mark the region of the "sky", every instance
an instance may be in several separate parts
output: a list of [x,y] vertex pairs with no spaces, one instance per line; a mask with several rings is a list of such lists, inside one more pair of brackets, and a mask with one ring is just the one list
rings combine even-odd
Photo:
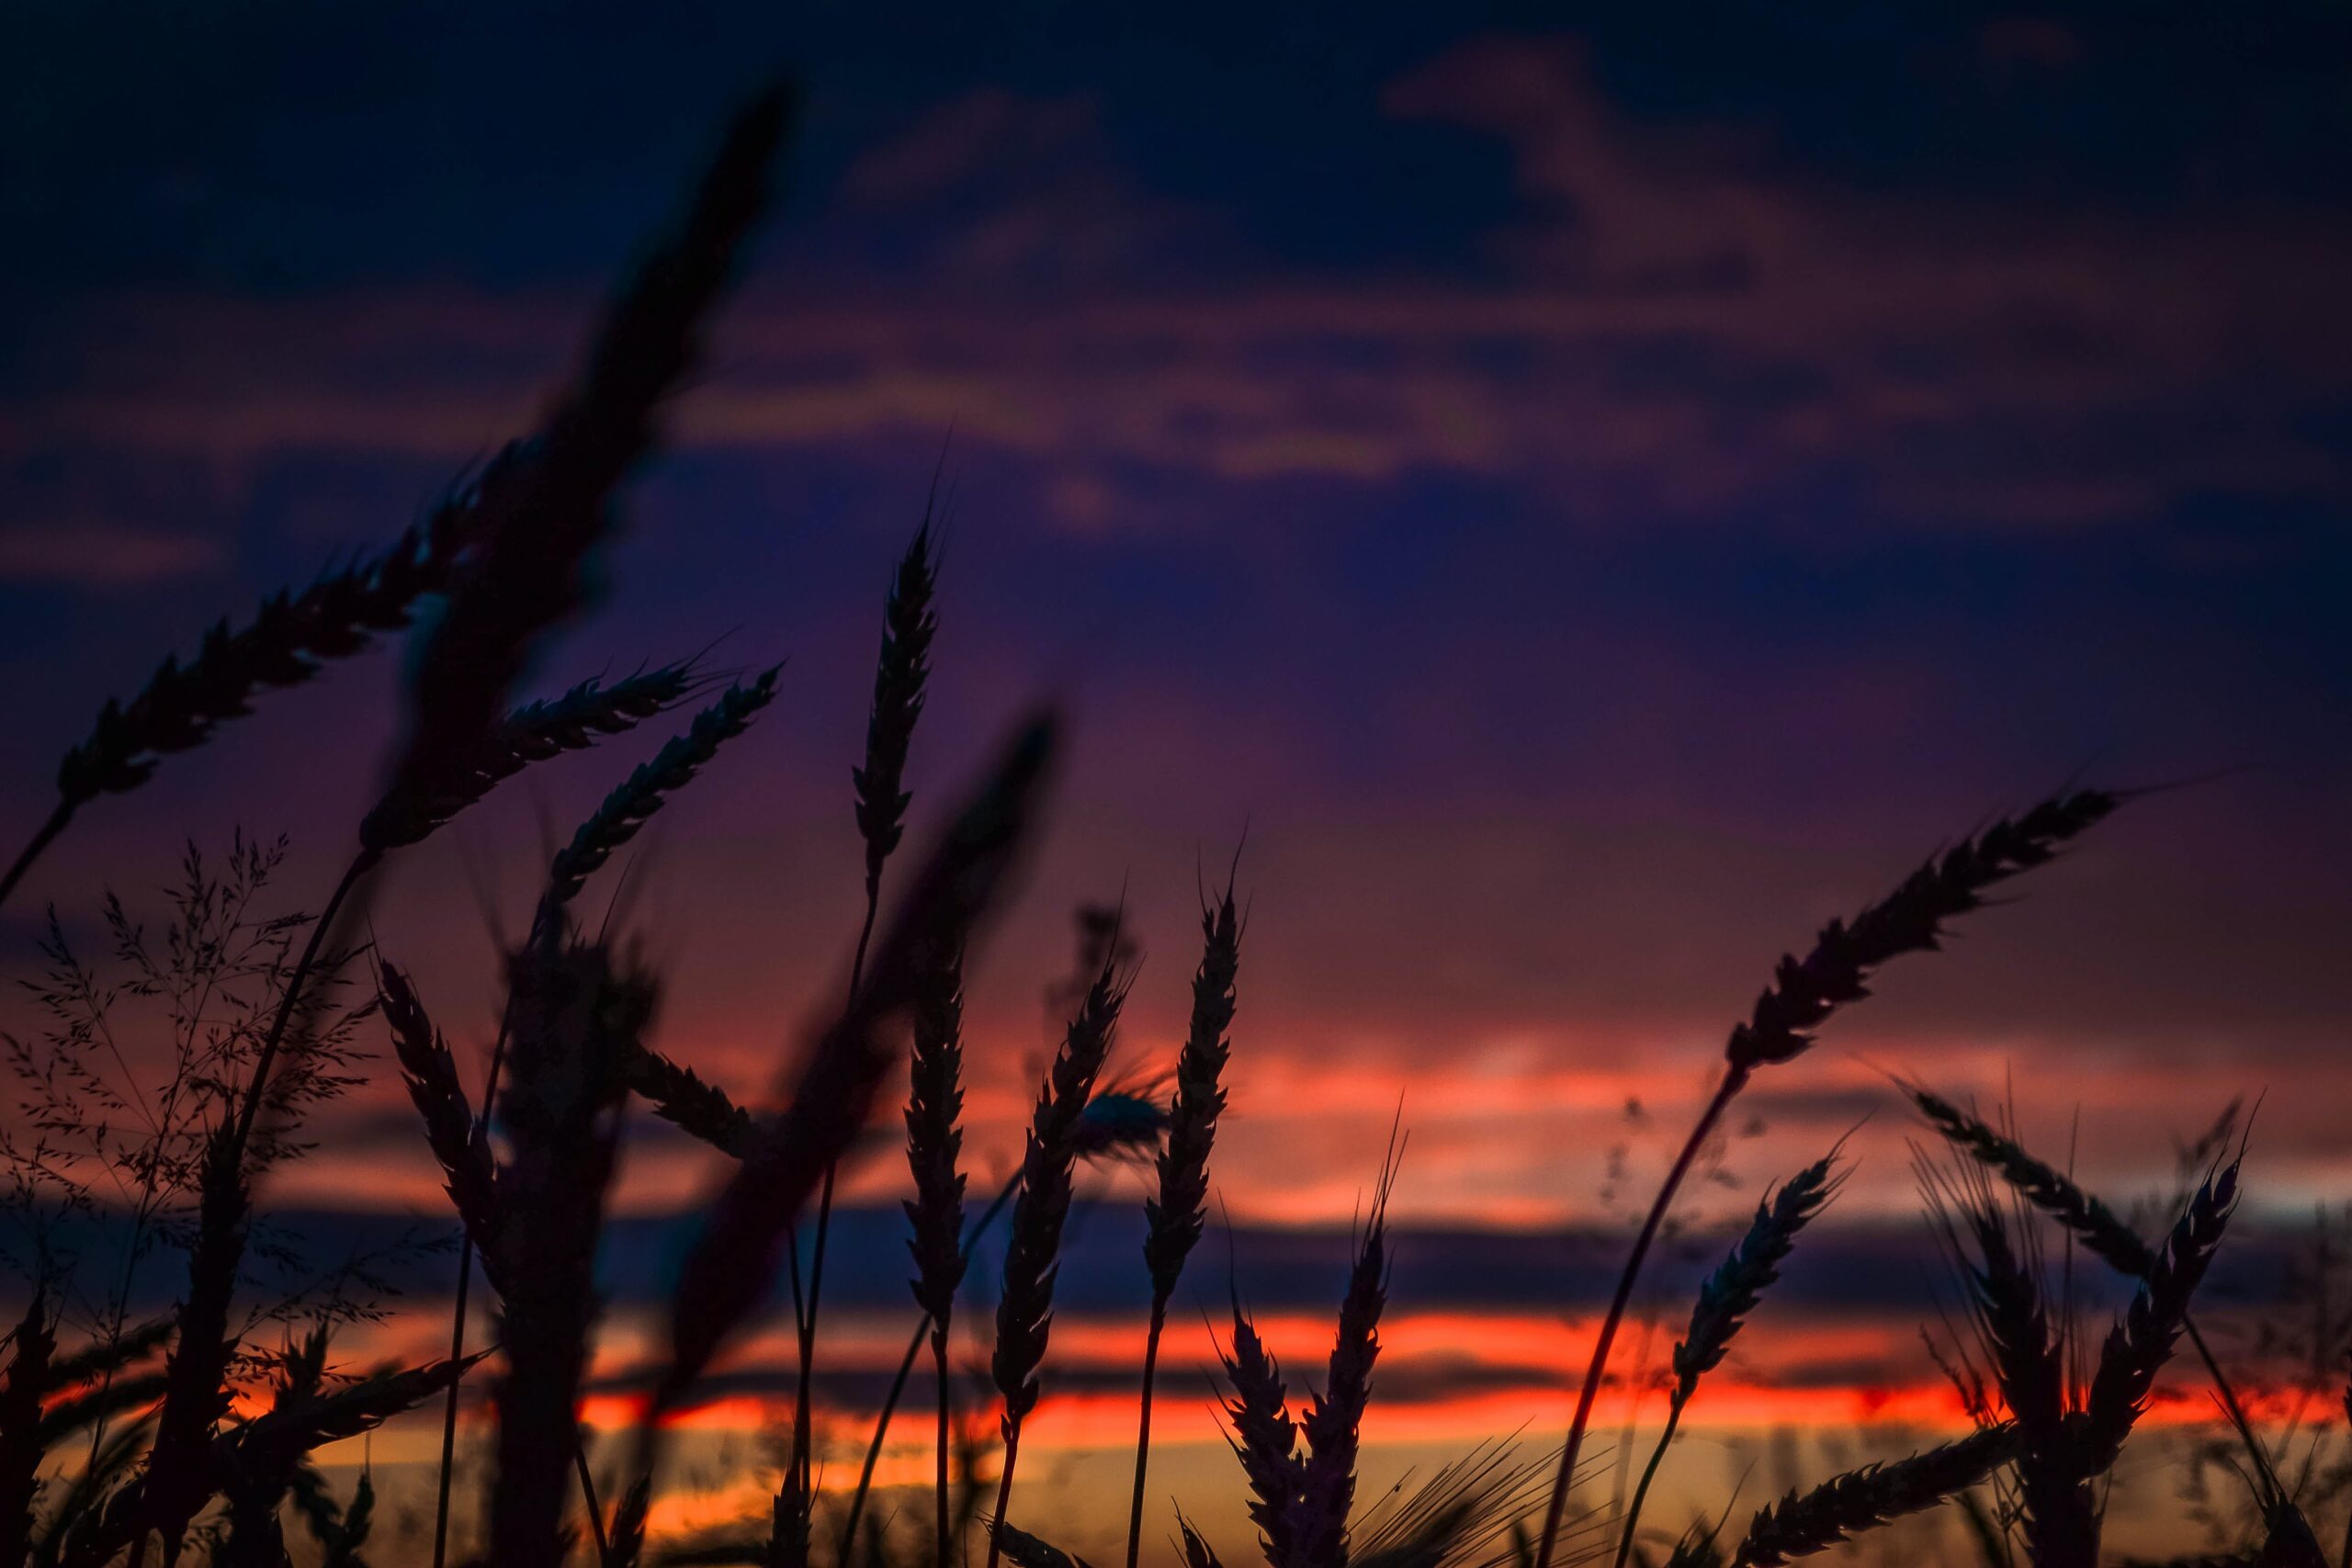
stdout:
[[[1934,956],[1904,962],[1804,1060],[1762,1077],[1690,1224],[1702,1233],[1848,1133],[1860,1168],[1824,1229],[1815,1312],[1734,1360],[1713,1416],[1725,1428],[1949,1418],[1910,1331],[1931,1262],[1890,1073],[2016,1108],[2021,1131],[2113,1194],[2163,1190],[2174,1146],[2235,1096],[2262,1097],[2248,1168],[2251,1295],[2300,1218],[2352,1188],[2341,1128],[2352,938],[2351,316],[2338,280],[2352,235],[2352,18],[2334,6],[1619,6],[862,7],[40,3],[0,20],[0,601],[1,821],[29,831],[89,715],[210,623],[388,536],[537,410],[734,99],[780,69],[806,94],[784,202],[605,562],[603,601],[533,671],[534,690],[701,651],[729,668],[786,661],[777,704],[643,841],[623,912],[668,976],[659,1043],[749,1098],[844,979],[860,895],[850,795],[887,574],[942,473],[952,515],[933,694],[913,753],[916,840],[1029,702],[1063,704],[1073,735],[1048,843],[973,976],[975,1161],[1009,1168],[1080,903],[1124,900],[1143,953],[1122,1059],[1164,1070],[1182,1034],[1201,886],[1233,860],[1249,906],[1228,1120],[1215,1171],[1244,1285],[1311,1359],[1392,1120],[1408,1125],[1386,1440],[1438,1444],[1559,1416],[1626,1219],[1774,960],[1955,837],[2075,781],[2158,786]],[[104,886],[153,912],[184,841],[289,833],[281,908],[313,908],[334,880],[393,733],[401,656],[391,649],[266,702],[139,795],[94,806],[0,921],[11,974],[27,970],[43,904],[87,934]],[[495,1015],[494,934],[523,918],[540,850],[666,733],[548,765],[386,873],[376,937],[478,1050]],[[277,1198],[335,1233],[438,1214],[438,1191],[389,1074],[350,1094]],[[1064,1428],[1073,1466],[1124,1439],[1137,1175],[1115,1172],[1086,1232]],[[881,1146],[850,1179],[842,1320],[888,1351],[899,1336],[898,1160]],[[662,1238],[709,1175],[693,1150],[651,1130],[633,1140],[622,1205],[647,1249],[615,1276],[616,1322],[658,1295]],[[1240,1527],[1196,1377],[1170,1449],[1217,1528]],[[1227,1262],[1204,1247],[1185,1311],[1219,1310]]]

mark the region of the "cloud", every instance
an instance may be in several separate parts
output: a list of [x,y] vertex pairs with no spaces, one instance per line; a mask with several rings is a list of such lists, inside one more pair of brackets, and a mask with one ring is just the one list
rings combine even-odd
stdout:
[[100,589],[131,586],[198,572],[216,564],[222,554],[218,540],[101,521],[0,525],[0,581],[54,583]]

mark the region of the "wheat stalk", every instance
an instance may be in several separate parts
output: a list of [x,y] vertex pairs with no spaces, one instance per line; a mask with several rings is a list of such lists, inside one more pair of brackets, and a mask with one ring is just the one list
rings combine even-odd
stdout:
[[695,1072],[648,1046],[632,1052],[624,1068],[630,1089],[649,1103],[655,1113],[691,1135],[739,1159],[745,1157],[755,1143],[758,1126],[751,1113],[736,1104],[724,1089],[701,1078]]
[[843,1017],[813,1043],[784,1112],[764,1127],[738,1171],[710,1206],[704,1233],[684,1261],[672,1309],[670,1364],[657,1385],[639,1439],[650,1463],[654,1417],[675,1406],[765,1291],[780,1258],[786,1231],[820,1178],[867,1122],[894,1055],[885,1041],[886,1026],[913,1005],[922,983],[924,954],[963,947],[1000,895],[1013,863],[1034,830],[1055,745],[1056,725],[1043,715],[1026,724],[918,875]]
[[1202,909],[1204,952],[1193,979],[1190,1026],[1177,1066],[1177,1089],[1165,1147],[1158,1157],[1158,1195],[1147,1200],[1147,1232],[1143,1250],[1153,1289],[1144,1355],[1138,1434],[1127,1546],[1126,1568],[1136,1568],[1148,1473],[1155,1375],[1168,1307],[1185,1262],[1202,1234],[1210,1156],[1227,1097],[1220,1078],[1231,1049],[1227,1034],[1235,1013],[1240,928],[1231,880],[1220,899]]
[[1393,1145],[1380,1177],[1341,1303],[1323,1393],[1311,1399],[1300,1423],[1309,1450],[1301,1471],[1299,1496],[1294,1511],[1296,1562],[1300,1568],[1344,1568],[1349,1553],[1349,1526],[1354,1499],[1361,1423],[1369,1402],[1372,1374],[1380,1348],[1376,1327],[1385,1302],[1389,1260],[1385,1213],[1396,1174],[1399,1150]]
[[302,684],[330,661],[363,651],[377,634],[405,626],[419,598],[443,590],[477,545],[482,531],[482,496],[510,475],[520,451],[510,446],[476,479],[462,486],[381,552],[322,576],[300,592],[281,591],[264,602],[251,622],[233,630],[224,619],[207,632],[196,655],[186,662],[167,657],[132,699],[104,704],[87,739],[67,753],[57,773],[59,799],[51,816],[0,879],[0,905],[81,807],[106,794],[130,792],[150,779],[163,757],[208,743],[219,725],[247,714],[259,692]]
[[[2103,1201],[1989,1123],[1918,1085],[1906,1082],[1900,1086],[1930,1126],[1950,1144],[1997,1176],[2015,1192],[2080,1241],[2087,1250],[2130,1278],[2145,1281],[2158,1267],[2158,1253]],[[2267,1490],[2277,1490],[2270,1459],[2244,1413],[2234,1388],[2191,1317],[2184,1314],[2181,1324],[2206,1369],[2231,1424],[2246,1446],[2257,1481]]]
[[1206,1541],[1180,1510],[1177,1519],[1186,1568],[1223,1568],[1223,1565]]
[[788,94],[774,87],[752,97],[734,117],[673,232],[651,251],[608,310],[574,385],[548,415],[524,462],[485,503],[490,518],[478,557],[452,585],[448,608],[421,648],[410,687],[411,730],[393,769],[393,792],[420,796],[475,757],[533,647],[587,598],[587,558],[610,531],[615,491],[656,440],[660,408],[694,362],[703,330],[766,202],[769,171],[791,115]]
[[[1969,1314],[2013,1421],[2020,1520],[2030,1557],[2038,1568],[2091,1568],[2097,1554],[2099,1526],[2068,1407],[2064,1343],[2052,1333],[2035,1273],[2018,1256],[1999,1205],[1981,1182],[1953,1182],[1948,1191],[1931,1189],[1930,1196],[1947,1247],[1959,1261],[1969,1293]],[[1962,1237],[1975,1246],[1972,1259]]]
[[1018,1568],[1091,1568],[1086,1560],[1066,1552],[1042,1539],[1006,1523],[1001,1517],[991,1522],[989,1531],[992,1552],[1001,1550],[1004,1557]]
[[549,919],[549,910],[572,901],[615,851],[630,841],[672,794],[686,786],[700,769],[711,763],[724,742],[741,736],[773,698],[780,665],[764,671],[750,682],[734,684],[695,716],[687,731],[668,740],[652,760],[635,768],[626,781],[608,794],[553,859],[539,919]]
[[[1117,1161],[1143,1157],[1154,1149],[1169,1121],[1169,1109],[1148,1098],[1119,1089],[1098,1089],[1081,1117],[1072,1142],[1080,1161]],[[841,1537],[844,1543],[854,1540],[895,1412],[933,1324],[926,1313],[916,1324],[879,1410]],[[961,1264],[967,1269],[978,1239],[1019,1191],[1020,1175],[1017,1169],[975,1222],[966,1229],[960,1250]]]
[[592,677],[557,696],[526,704],[484,731],[477,746],[431,772],[412,772],[385,791],[361,821],[360,839],[363,849],[379,854],[419,842],[527,766],[594,746],[599,738],[621,734],[687,699],[700,680],[692,664],[675,664],[639,671],[609,684]]
[[[913,1010],[909,1100],[904,1114],[908,1158],[916,1195],[904,1205],[912,1233],[908,1245],[916,1268],[911,1292],[930,1321],[936,1384],[934,1508],[936,1562],[950,1562],[949,1433],[952,1393],[949,1362],[949,1337],[955,1297],[967,1271],[963,1204],[967,1182],[959,1165],[961,1147],[962,975],[961,953],[941,953],[930,964],[927,984]],[[842,1537],[844,1560],[854,1537],[857,1502],[865,1495],[862,1483]]]
[[[777,669],[771,669],[748,685],[735,684],[698,715],[684,734],[673,738],[604,799],[551,862],[548,879],[534,914],[531,930],[538,934],[556,929],[569,905],[616,850],[629,841],[673,793],[691,781],[725,741],[741,735],[772,698]],[[609,733],[684,698],[694,683],[690,666],[678,666],[628,681],[645,689],[607,703],[599,723],[531,727],[535,731],[586,739],[591,733]],[[684,1099],[700,1081],[634,1040],[627,1043],[624,1068],[632,1084],[669,1072],[669,1087]],[[453,1383],[446,1402],[443,1458],[435,1526],[436,1553],[446,1550],[448,1486],[453,1466],[458,1387]],[[462,1356],[475,1242],[469,1231],[462,1246],[452,1312],[452,1358]],[[503,1029],[493,1053],[484,1097],[486,1105],[497,1093],[507,1038]],[[503,729],[522,728],[512,718]]]
[[2187,1320],[2191,1298],[2217,1252],[2238,1197],[2238,1164],[2233,1161],[2202,1184],[2175,1225],[2121,1318],[2106,1339],[2086,1402],[2082,1436],[2084,1467],[2090,1474],[2103,1473],[2116,1460]]
[[1834,1150],[1788,1180],[1768,1201],[1760,1201],[1747,1232],[1702,1285],[1686,1333],[1675,1347],[1671,1361],[1675,1376],[1667,1421],[1638,1483],[1622,1527],[1615,1568],[1625,1568],[1646,1497],[1684,1412],[1703,1374],[1721,1363],[1733,1341],[1793,1249],[1797,1236],[1834,1195],[1839,1180],[1832,1173],[1838,1151]]
[[[913,733],[924,704],[929,649],[935,633],[935,561],[930,508],[895,572],[887,601],[863,765],[853,770],[855,818],[865,850],[865,910],[852,965],[852,989],[858,986],[878,909],[883,870],[902,836],[904,813],[911,798],[903,784]],[[816,1334],[836,1173],[829,1167],[821,1183],[811,1249],[806,1303],[798,1319],[794,1434],[789,1461],[799,1476],[798,1500],[803,1509],[813,1506],[815,1495],[808,1445]]]
[[166,1362],[166,1387],[140,1495],[133,1549],[134,1565],[151,1532],[160,1537],[165,1567],[176,1561],[187,1527],[211,1496],[209,1457],[214,1432],[231,1406],[226,1381],[237,1344],[229,1325],[230,1306],[251,1217],[251,1201],[236,1122],[224,1119],[209,1137],[201,1168],[197,1232],[191,1249],[188,1288],[176,1314],[175,1342]]
[[1726,1072],[1668,1172],[1638,1233],[1602,1321],[1562,1451],[1539,1544],[1536,1568],[1551,1568],[1582,1443],[1615,1338],[1646,1255],[1700,1150],[1757,1067],[1795,1058],[1838,1008],[1869,996],[1868,981],[1874,969],[1906,953],[1937,950],[1945,922],[1977,908],[1993,886],[2054,858],[2062,848],[2119,808],[2122,795],[2087,789],[2052,798],[2018,818],[2000,821],[1924,863],[1890,896],[1864,908],[1851,921],[1831,920],[1804,960],[1785,955],[1747,1020],[1735,1026],[1726,1045]]
[[1260,1529],[1261,1548],[1272,1568],[1295,1568],[1295,1507],[1303,1488],[1304,1467],[1295,1454],[1298,1427],[1290,1415],[1279,1363],[1256,1331],[1237,1293],[1232,1303],[1233,1326],[1229,1347],[1219,1357],[1234,1393],[1223,1405],[1232,1434],[1227,1439],[1241,1465],[1251,1494],[1249,1514]]
[[[1026,1137],[1019,1193],[1014,1202],[996,1317],[996,1339],[989,1370],[1003,1406],[1001,1423],[1005,1446],[995,1517],[1006,1517],[1015,1472],[1022,1424],[1039,1398],[1038,1374],[1046,1351],[1063,1231],[1072,1196],[1078,1125],[1110,1052],[1126,991],[1114,944],[1069,1024],[1040,1091]],[[991,1537],[989,1568],[996,1568],[1001,1544]]]
[[1887,1463],[1867,1465],[1801,1494],[1792,1491],[1776,1506],[1767,1506],[1757,1514],[1734,1559],[1735,1568],[1771,1568],[1831,1548],[1855,1534],[1879,1527],[1897,1517],[1930,1508],[1980,1483],[2014,1457],[2018,1446],[2016,1429],[2006,1424],[1987,1427],[1925,1452]]
[[379,1009],[387,1023],[408,1092],[424,1122],[427,1145],[443,1170],[446,1189],[470,1244],[481,1257],[494,1288],[504,1293],[498,1192],[485,1121],[475,1117],[447,1042],[431,1021],[409,978],[390,963],[380,963],[378,971]]

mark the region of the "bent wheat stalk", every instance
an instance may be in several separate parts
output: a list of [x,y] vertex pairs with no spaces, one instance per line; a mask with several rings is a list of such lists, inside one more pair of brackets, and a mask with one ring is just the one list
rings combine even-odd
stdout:
[[1600,1326],[1563,1448],[1538,1548],[1536,1568],[1552,1568],[1579,1453],[1615,1338],[1649,1248],[1702,1148],[1757,1069],[1793,1059],[1812,1045],[1815,1032],[1842,1006],[1866,998],[1871,971],[1903,953],[1938,949],[1945,921],[1977,908],[1991,887],[2053,858],[2064,846],[2118,809],[2122,795],[2086,789],[2046,801],[2019,818],[2003,820],[1926,863],[1890,896],[1860,911],[1850,923],[1835,919],[1822,931],[1806,958],[1783,957],[1771,985],[1758,998],[1749,1019],[1735,1026],[1727,1043],[1725,1074],[1680,1150],[1638,1232]]
[[1733,1341],[1793,1250],[1798,1235],[1833,1197],[1838,1182],[1833,1172],[1836,1150],[1792,1178],[1767,1201],[1759,1203],[1747,1233],[1702,1284],[1685,1336],[1675,1347],[1671,1362],[1676,1375],[1668,1418],[1637,1484],[1622,1527],[1614,1568],[1626,1568],[1645,1500],[1684,1412],[1703,1374],[1721,1363]]

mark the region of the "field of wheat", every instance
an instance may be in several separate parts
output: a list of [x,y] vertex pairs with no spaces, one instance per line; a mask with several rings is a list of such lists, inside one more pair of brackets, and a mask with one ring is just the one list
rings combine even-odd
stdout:
[[[2334,1450],[2250,1409],[2199,1321],[2208,1269],[2228,1254],[2255,1119],[2233,1106],[2184,1156],[2177,1201],[2143,1232],[1994,1109],[1949,1099],[1927,1062],[1887,1065],[1917,1132],[1917,1188],[1956,1288],[1928,1338],[1972,1428],[1788,1490],[1668,1517],[1652,1494],[1736,1340],[1776,1333],[1775,1286],[1806,1262],[1809,1227],[1859,1179],[1840,1146],[1777,1177],[1664,1326],[1663,1416],[1632,1445],[1596,1421],[1661,1237],[1754,1081],[1792,1074],[1888,964],[1929,964],[1946,935],[2056,859],[2091,853],[2113,813],[2165,809],[2151,789],[2079,787],[1959,833],[1773,966],[1713,1066],[1712,1094],[1639,1205],[1583,1361],[1556,1369],[1573,1412],[1564,1429],[1501,1429],[1407,1485],[1371,1487],[1363,1472],[1392,1282],[1391,1195],[1412,1179],[1409,1102],[1373,1169],[1331,1299],[1329,1359],[1280,1364],[1237,1280],[1210,1330],[1221,1370],[1224,1495],[1170,1498],[1152,1448],[1164,1337],[1216,1228],[1220,1119],[1250,1059],[1250,856],[1238,844],[1202,878],[1182,1049],[1132,1074],[1114,1055],[1136,967],[1115,906],[1081,920],[1080,965],[1011,1179],[975,1187],[965,1145],[965,976],[1053,807],[1064,725],[1041,703],[945,809],[931,840],[904,843],[936,637],[956,599],[939,488],[888,576],[865,739],[847,796],[865,870],[843,992],[806,998],[776,1082],[750,1100],[649,1043],[665,991],[661,960],[615,894],[631,845],[761,721],[780,674],[689,657],[523,698],[538,647],[601,592],[592,562],[722,323],[717,317],[792,133],[794,98],[780,87],[741,107],[665,232],[620,288],[548,413],[384,547],[227,621],[98,717],[58,769],[56,801],[0,879],[5,902],[52,843],[92,818],[135,811],[148,777],[196,747],[232,748],[250,705],[401,633],[411,638],[401,743],[321,907],[303,917],[245,918],[286,850],[242,839],[225,863],[190,859],[171,939],[157,950],[108,906],[150,998],[201,990],[161,1079],[118,1075],[102,987],[58,931],[24,981],[52,1027],[7,1043],[16,1091],[6,1142],[18,1282],[0,1388],[0,1564],[478,1562],[516,1568],[577,1563],[1084,1564],[1022,1443],[1056,1370],[1057,1292],[1081,1178],[1122,1162],[1145,1186],[1124,1558],[1216,1568],[1223,1550],[1194,1516],[1241,1504],[1272,1568],[1557,1568],[1581,1563],[1765,1568],[1870,1543],[1895,1521],[1933,1514],[1955,1562],[2093,1568],[2158,1387],[2209,1400],[2242,1552],[2191,1560],[2304,1568],[2352,1563],[2352,1540],[2321,1542],[2342,1506]],[[336,1332],[373,1310],[365,1266],[259,1313],[247,1267],[268,1246],[271,1181],[317,1153],[305,1122],[360,1078],[396,1070],[447,1189],[452,1302],[446,1355],[355,1372],[330,1359]],[[549,759],[655,726],[673,731],[545,859],[534,908],[502,956],[506,1000],[486,1061],[454,1048],[402,953],[411,934],[371,918],[378,873]],[[582,1419],[602,1328],[599,1266],[624,1118],[639,1106],[704,1146],[714,1181],[692,1245],[663,1280],[662,1335],[635,1368],[627,1438],[593,1439]],[[828,1353],[827,1266],[840,1173],[903,1149],[906,1348],[861,1443],[820,1464],[815,1404]],[[763,1515],[685,1528],[666,1506],[678,1435],[779,1292],[790,1296],[794,1408]],[[403,1416],[441,1433],[429,1515],[412,1534],[385,1531],[371,1474],[332,1483],[313,1456]],[[167,1313],[134,1312],[132,1265],[176,1271]],[[120,1259],[74,1242],[101,1209],[126,1236]],[[2075,1269],[2109,1272],[2121,1311],[2094,1310]],[[459,1450],[460,1407],[486,1398],[485,1439]],[[1792,934],[1823,912],[1792,905]]]

